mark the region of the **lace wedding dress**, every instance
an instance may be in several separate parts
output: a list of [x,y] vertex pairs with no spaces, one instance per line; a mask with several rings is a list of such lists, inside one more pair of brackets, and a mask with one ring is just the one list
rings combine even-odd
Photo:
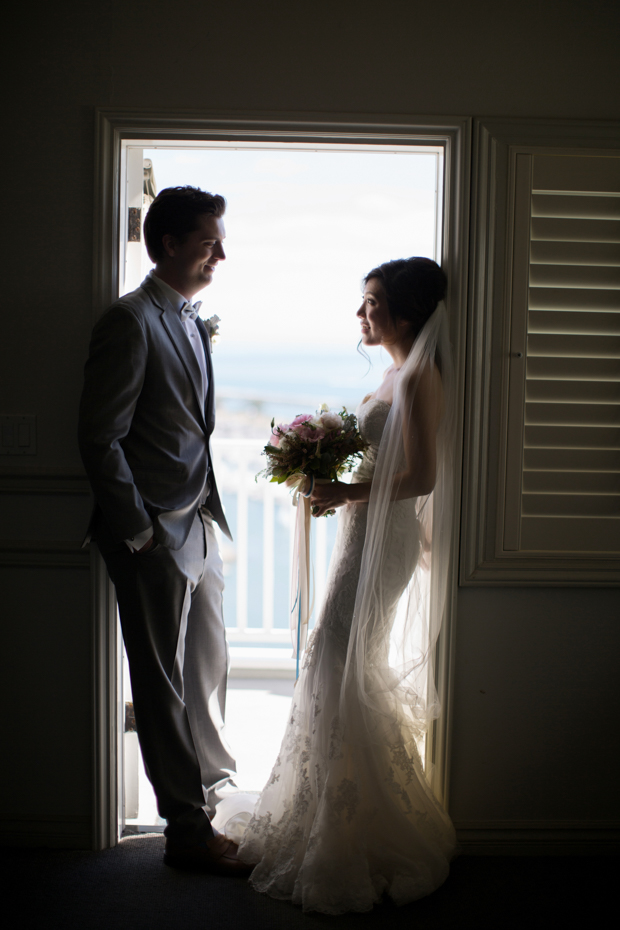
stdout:
[[[446,878],[455,843],[452,823],[428,787],[416,744],[414,723],[405,706],[395,715],[392,701],[381,714],[381,694],[375,694],[372,709],[359,699],[358,690],[342,684],[366,532],[368,503],[341,507],[337,535],[329,572],[323,610],[309,641],[302,670],[295,687],[289,719],[276,763],[241,839],[239,857],[256,866],[249,880],[256,890],[301,906],[305,910],[334,914],[369,911],[384,893],[400,905],[433,892]],[[421,533],[416,514],[416,499],[390,502],[381,584],[383,611],[393,614],[422,554]],[[391,407],[387,403],[372,398],[358,408],[359,429],[369,445],[352,481],[372,479],[383,430]],[[343,706],[346,712],[346,726],[342,722]]]

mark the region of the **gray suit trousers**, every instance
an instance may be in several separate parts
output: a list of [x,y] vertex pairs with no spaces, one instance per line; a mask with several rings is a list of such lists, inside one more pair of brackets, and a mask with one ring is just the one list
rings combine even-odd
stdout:
[[132,553],[124,542],[115,541],[104,522],[96,528],[95,538],[116,589],[123,635],[128,657],[137,731],[147,774],[153,785],[160,815],[168,821],[165,835],[188,841],[213,834],[210,822],[220,792],[233,783],[235,764],[223,736],[228,656],[222,611],[223,567],[209,512],[199,508],[186,543],[177,551],[158,544],[143,554]]

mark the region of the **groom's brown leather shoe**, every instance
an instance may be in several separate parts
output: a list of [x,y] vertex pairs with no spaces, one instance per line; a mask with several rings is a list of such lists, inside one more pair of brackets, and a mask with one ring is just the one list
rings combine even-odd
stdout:
[[164,856],[164,862],[167,866],[195,871],[205,871],[217,875],[247,877],[251,872],[254,866],[248,865],[237,858],[237,845],[221,834],[217,834],[210,838],[199,842],[193,845],[185,845],[167,838]]

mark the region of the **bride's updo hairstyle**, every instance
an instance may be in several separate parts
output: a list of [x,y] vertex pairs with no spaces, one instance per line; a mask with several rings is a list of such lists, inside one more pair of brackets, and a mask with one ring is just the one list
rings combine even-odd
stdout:
[[385,292],[389,311],[393,321],[404,320],[411,323],[414,335],[418,334],[435,310],[439,302],[445,298],[447,283],[446,275],[437,263],[429,258],[413,257],[408,259],[399,259],[384,263],[370,271],[364,278],[364,284],[374,278],[380,281]]

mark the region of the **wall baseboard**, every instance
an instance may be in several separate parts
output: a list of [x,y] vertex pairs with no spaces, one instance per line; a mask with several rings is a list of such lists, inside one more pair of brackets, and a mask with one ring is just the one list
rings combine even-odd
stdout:
[[66,815],[31,818],[0,814],[0,846],[27,847],[32,848],[41,847],[91,850],[92,846],[91,818],[87,816]]
[[[537,822],[511,821],[507,822],[455,822],[458,854],[465,856],[553,856],[620,855],[620,822],[563,821]],[[31,818],[0,814],[0,846],[39,847],[77,849],[92,849],[91,819],[87,816],[60,816]]]
[[495,822],[455,822],[458,850],[461,855],[476,856],[549,856],[620,855],[620,822],[574,821],[499,821]]

